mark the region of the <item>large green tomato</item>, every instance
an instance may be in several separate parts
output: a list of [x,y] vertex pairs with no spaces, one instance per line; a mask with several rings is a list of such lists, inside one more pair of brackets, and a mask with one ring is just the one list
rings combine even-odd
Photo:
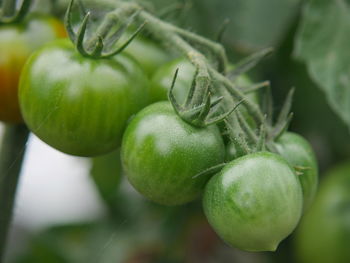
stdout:
[[32,52],[48,42],[60,37],[65,37],[66,35],[63,25],[60,21],[52,17],[44,16],[32,15],[27,17],[22,23],[6,25],[0,25],[0,121],[3,121],[11,123],[18,123],[23,121],[20,111],[18,100],[18,83],[21,70],[26,60]]
[[313,201],[317,189],[318,179],[318,170],[317,161],[313,150],[310,144],[301,136],[295,133],[290,132],[286,132],[280,137],[276,143],[276,146],[279,153],[288,161],[291,166],[298,168],[298,167],[303,168],[298,171],[302,174],[297,175],[300,180],[303,192],[304,208],[304,212],[308,209]]
[[123,131],[130,116],[148,104],[148,84],[147,77],[132,58],[122,54],[110,59],[92,59],[84,57],[77,52],[69,40],[61,40],[48,45],[31,56],[24,68],[21,76],[19,96],[23,117],[30,130],[45,142],[63,152],[74,155],[83,156],[95,156],[109,152],[117,148],[120,144]]
[[224,161],[225,151],[223,141],[218,128],[215,125],[204,128],[197,128],[185,122],[178,116],[177,116],[169,102],[158,102],[147,107],[138,113],[132,120],[128,126],[124,135],[122,145],[122,161],[127,177],[133,186],[142,194],[149,199],[161,204],[168,205],[179,205],[194,200],[201,193],[208,178],[207,176],[201,176],[194,178],[196,175],[206,169],[221,163]]
[[297,232],[295,240],[296,249],[298,260],[297,262],[306,263],[346,263],[350,262],[350,171],[350,163],[348,162],[331,170],[320,183],[319,191],[317,192],[315,200],[309,210],[305,215]]
[[279,243],[293,231],[299,221],[302,211],[302,190],[298,179],[292,167],[281,156],[267,152],[258,152],[252,154],[246,155],[235,160],[226,165],[220,173],[211,178],[205,189],[203,200],[204,211],[207,217],[209,222],[221,238],[229,244],[243,250],[252,251],[275,251]]

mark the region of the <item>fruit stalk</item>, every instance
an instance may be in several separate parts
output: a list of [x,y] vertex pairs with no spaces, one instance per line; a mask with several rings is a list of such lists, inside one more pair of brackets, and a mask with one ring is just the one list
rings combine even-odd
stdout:
[[12,16],[15,11],[16,5],[16,0],[3,0],[2,11],[3,15],[6,16]]
[[[107,21],[103,22],[96,32],[105,32],[109,30],[114,23],[110,23],[115,16],[123,13],[127,13],[133,10],[139,12],[138,19],[142,22],[147,22],[146,27],[153,35],[161,40],[161,41],[171,43],[171,46],[186,56],[198,69],[198,81],[201,83],[196,90],[193,98],[192,105],[197,106],[203,102],[203,97],[208,86],[214,80],[218,80],[231,96],[232,96],[238,101],[243,100],[243,104],[248,110],[248,111],[258,123],[264,123],[264,118],[263,114],[258,106],[249,100],[243,92],[227,78],[219,72],[225,72],[227,61],[226,55],[223,47],[219,44],[211,41],[192,33],[186,31],[159,19],[148,12],[142,9],[142,7],[135,3],[128,3],[120,1],[117,1],[115,5],[116,9],[112,11],[106,18]],[[214,68],[207,60],[205,56],[184,39],[188,39],[193,42],[209,48],[213,52],[217,54],[219,65],[218,69]]]
[[21,169],[23,159],[25,151],[25,146],[28,138],[29,132],[26,126],[21,124],[22,125],[10,125],[6,126],[0,149],[0,262],[2,262],[4,254],[8,232],[12,217],[15,198],[16,191]]

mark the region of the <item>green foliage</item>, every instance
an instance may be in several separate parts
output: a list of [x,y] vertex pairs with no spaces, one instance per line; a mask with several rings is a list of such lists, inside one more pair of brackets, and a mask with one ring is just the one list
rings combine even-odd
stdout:
[[[194,9],[196,13],[201,19],[198,25],[202,25],[201,32],[210,30],[213,35],[227,17],[231,20],[225,34],[225,38],[227,45],[234,46],[239,49],[244,51],[251,50],[257,50],[264,47],[273,46],[279,43],[283,38],[285,33],[297,12],[300,0],[286,0],[282,1],[278,0],[243,0],[227,1],[221,0],[217,1],[207,0],[194,0]],[[210,19],[205,19],[205,17],[210,17]]]
[[321,182],[318,194],[313,205],[302,221],[298,232],[297,232],[295,245],[298,258],[297,262],[308,263],[312,262],[325,263],[341,263],[350,262],[350,251],[349,251],[350,237],[350,163],[347,162],[332,169]]
[[349,74],[350,70],[350,57],[348,52],[350,29],[350,1],[341,0],[337,1],[333,0],[320,0],[318,1],[309,1],[304,7],[301,23],[295,41],[295,54],[298,58],[306,63],[310,76],[325,93],[330,105],[334,110],[345,122],[350,128],[350,78]]
[[[322,0],[304,1],[304,9],[300,9],[302,0],[176,0],[137,0],[153,15],[163,14],[162,19],[178,25],[186,32],[182,37],[190,46],[203,52],[210,62],[217,62],[215,56],[219,54],[210,50],[211,45],[206,45],[191,36],[191,32],[197,32],[213,40],[226,17],[231,20],[225,32],[223,40],[227,53],[233,57],[271,46],[275,49],[273,57],[254,69],[252,73],[256,80],[271,80],[275,104],[271,111],[279,111],[287,92],[293,85],[297,88],[292,107],[295,116],[291,128],[310,140],[319,161],[321,173],[340,158],[348,158],[350,151],[347,129],[330,109],[329,104],[350,128],[350,97],[349,84],[350,58],[347,54],[348,39],[350,35],[350,0]],[[242,263],[292,263],[294,252],[286,239],[274,254],[241,252],[224,245],[209,226],[198,202],[176,207],[165,207],[149,202],[134,191],[123,176],[120,160],[120,149],[109,154],[91,159],[90,175],[103,202],[108,209],[108,213],[94,222],[72,224],[51,227],[30,237],[28,246],[15,263],[45,262],[62,263],[113,263],[117,262],[168,263],[182,262],[221,263],[231,262]],[[172,36],[171,28],[165,33],[156,31],[154,35],[148,34],[153,30],[145,30],[123,52],[132,57],[140,64],[154,85],[150,88],[155,100],[165,100],[176,69],[180,69],[174,91],[175,97],[184,85],[186,91],[179,101],[184,101],[193,78],[194,68],[181,66],[178,60],[165,64],[169,60],[178,57],[178,53],[169,51],[180,46],[174,40],[167,44],[166,38]],[[237,245],[260,231],[264,232],[262,236],[269,239],[278,234],[278,227],[284,227],[285,220],[281,223],[270,224],[281,217],[281,213],[273,214],[266,213],[271,206],[274,211],[279,207],[285,208],[289,202],[279,202],[291,196],[277,193],[276,181],[268,181],[268,175],[254,165],[256,177],[251,182],[257,185],[255,193],[261,192],[261,187],[267,181],[269,186],[274,185],[274,192],[266,187],[265,196],[275,201],[279,206],[267,204],[252,210],[274,218],[266,220],[266,227],[257,227],[256,222],[243,234],[233,240],[228,237],[224,238],[227,242]],[[177,173],[185,168],[194,169],[198,162],[185,166],[180,161],[194,158],[195,154],[185,157],[170,156],[173,163],[162,163],[158,157],[147,166],[140,162],[152,159],[150,148],[140,153],[145,154],[139,163],[140,151],[136,151],[133,155],[142,179],[149,180],[158,172],[159,176],[156,186],[167,198],[171,194],[168,182],[161,181],[168,175],[173,180],[172,187],[179,182]],[[306,219],[304,227],[313,232],[308,240],[312,246],[319,241],[318,234],[324,230],[328,241],[335,236],[329,227],[341,228],[349,222],[348,209],[340,210],[347,212],[346,219],[340,222],[332,211],[324,211],[330,204],[318,206],[319,211],[313,219]],[[114,0],[82,0],[92,12],[89,28],[97,27],[105,15],[105,11],[113,9],[118,1]],[[229,214],[230,199],[223,199],[222,204],[214,207],[224,220],[229,219],[227,224],[218,225],[224,229],[221,234],[244,232],[240,221],[232,229],[232,222],[237,213]],[[307,169],[311,164],[315,170],[299,170],[305,173],[316,170],[316,164],[299,154],[308,150],[294,148],[284,156],[294,166]],[[337,239],[334,243],[316,249],[315,254],[334,252],[340,247],[345,251],[349,246],[349,239]],[[256,137],[259,131],[258,125],[243,105],[239,109]],[[266,89],[262,88],[248,95],[255,104],[263,100]],[[69,0],[57,0],[54,12],[59,16],[63,15]],[[245,92],[244,88],[254,84],[247,78],[238,78],[236,84]],[[237,157],[235,145],[225,141],[233,159]],[[177,129],[168,129],[163,138],[175,137]],[[220,88],[219,72],[210,91]],[[228,131],[220,126],[222,134],[229,140]],[[349,188],[344,184],[339,187],[346,189],[341,193],[348,193]],[[313,255],[306,263],[318,262]],[[307,182],[305,187],[312,186],[312,196],[315,184]],[[190,74],[184,80],[181,76],[182,72]],[[284,178],[282,173],[275,173],[278,179]],[[147,23],[157,29],[154,20]],[[154,128],[152,121],[148,120],[149,129]],[[262,250],[267,248],[254,247],[250,250]],[[236,64],[237,60],[230,59],[229,64]],[[139,140],[133,139],[129,144],[136,144]],[[93,140],[101,145],[101,138]],[[175,193],[181,195],[182,186]],[[79,19],[77,15],[73,24],[77,24]],[[193,177],[185,186],[191,186]],[[311,176],[316,181],[316,171]],[[162,126],[171,127],[163,121]],[[292,230],[288,228],[283,237]],[[145,170],[151,171],[144,177]],[[184,146],[191,145],[193,139]],[[337,248],[339,240],[343,244]],[[149,185],[143,184],[148,191]],[[293,47],[295,56],[291,55]],[[219,195],[212,196],[217,200]],[[242,197],[242,205],[246,204]],[[248,249],[244,244],[241,248]],[[311,203],[311,198],[305,202]]]
[[117,194],[121,179],[122,172],[120,158],[120,153],[119,149],[106,155],[96,157],[92,159],[92,164],[90,172],[91,177],[96,185],[97,189],[104,201],[108,203],[113,202]]

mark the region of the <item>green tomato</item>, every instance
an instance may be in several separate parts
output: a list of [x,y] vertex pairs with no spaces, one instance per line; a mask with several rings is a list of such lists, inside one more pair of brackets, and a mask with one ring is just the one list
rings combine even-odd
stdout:
[[128,45],[124,52],[132,56],[140,65],[143,69],[149,76],[153,74],[158,68],[170,60],[171,58],[166,52],[153,42],[144,38],[137,37]]
[[346,263],[350,262],[350,170],[350,164],[349,162],[332,169],[320,183],[319,190],[316,195],[315,200],[309,210],[305,215],[296,234],[295,243],[298,262],[305,263]]
[[126,125],[128,118],[148,103],[148,84],[146,76],[133,59],[122,54],[110,59],[92,59],[84,57],[77,52],[69,40],[62,40],[50,44],[34,53],[24,67],[21,77],[19,95],[20,105],[24,120],[32,132],[49,145],[65,153],[81,156],[95,156],[110,152],[120,145],[122,134]]
[[197,128],[183,121],[175,112],[169,102],[158,102],[147,107],[138,113],[132,120],[128,126],[124,135],[122,145],[122,162],[127,177],[133,186],[142,194],[149,199],[155,202],[166,205],[180,205],[194,200],[201,193],[208,178],[207,176],[201,176],[194,178],[196,175],[206,169],[221,163],[224,161],[225,151],[223,141],[218,128],[215,125],[204,128]]
[[281,156],[285,158],[290,165],[297,168],[299,167],[303,168],[298,171],[301,173],[298,177],[301,183],[303,192],[304,208],[304,212],[308,209],[313,201],[317,189],[318,179],[318,170],[317,161],[313,150],[310,144],[301,136],[295,133],[290,132],[286,132],[277,140],[276,145],[277,149]]
[[236,147],[232,141],[228,141],[228,143],[226,145],[226,156],[225,158],[226,162],[229,162],[239,157]]
[[0,121],[4,121],[10,123],[19,123],[23,121],[20,111],[18,100],[18,84],[21,70],[25,62],[32,52],[40,47],[44,44],[57,38],[65,37],[66,33],[63,24],[58,20],[52,17],[47,16],[29,15],[23,22],[14,24],[5,25],[0,25]]
[[151,80],[151,86],[150,90],[152,99],[154,101],[160,101],[168,99],[168,92],[171,86],[173,79],[175,73],[178,68],[179,70],[174,89],[174,95],[179,102],[182,103],[184,102],[187,96],[193,80],[195,72],[195,68],[187,59],[183,58],[179,58],[168,63],[164,65],[157,70],[153,76]]
[[205,189],[203,200],[204,211],[207,217],[209,222],[221,238],[229,244],[243,250],[252,251],[275,251],[279,243],[293,231],[299,221],[302,211],[302,192],[300,184],[294,171],[290,165],[280,156],[269,152],[259,152],[246,155],[235,160],[226,165],[220,173],[211,178]]

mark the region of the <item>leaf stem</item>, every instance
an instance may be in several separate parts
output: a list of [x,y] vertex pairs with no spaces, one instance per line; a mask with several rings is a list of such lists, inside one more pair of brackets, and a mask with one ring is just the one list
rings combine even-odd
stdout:
[[16,0],[3,0],[2,2],[2,6],[1,11],[2,9],[2,15],[5,17],[9,17],[14,15],[16,7]]
[[[225,76],[211,65],[203,54],[193,47],[185,40],[182,37],[189,39],[207,47],[209,47],[217,52],[221,66],[220,68],[225,67],[227,61],[224,49],[221,45],[213,42],[195,34],[179,28],[169,23],[165,22],[144,10],[137,4],[118,1],[116,3],[117,9],[111,12],[110,17],[118,16],[118,9],[132,11],[139,11],[138,19],[142,22],[147,22],[146,28],[156,37],[162,41],[167,43],[185,55],[198,70],[197,79],[198,88],[196,87],[193,97],[192,105],[197,106],[202,103],[207,91],[213,80],[220,82],[235,99],[239,101],[243,100],[244,105],[257,123],[261,125],[264,121],[264,117],[258,105],[249,100],[243,92]],[[111,21],[103,22],[96,32],[104,32],[113,25],[112,20]],[[110,18],[105,19],[110,21]]]
[[25,125],[10,125],[6,126],[4,135],[2,141],[0,152],[0,262],[2,262],[6,245],[7,237],[12,217],[16,191],[21,168],[25,150],[25,144],[26,144],[29,132]]

